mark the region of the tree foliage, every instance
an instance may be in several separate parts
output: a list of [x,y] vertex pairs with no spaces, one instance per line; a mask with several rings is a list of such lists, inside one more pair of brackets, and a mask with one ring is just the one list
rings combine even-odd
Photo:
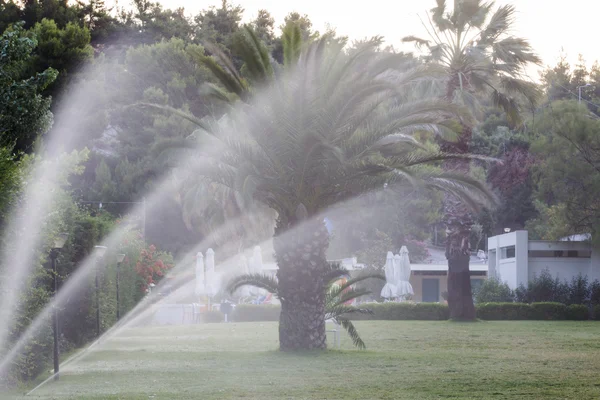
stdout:
[[53,117],[50,108],[51,99],[41,93],[57,78],[57,71],[51,68],[35,73],[32,77],[27,75],[27,66],[31,62],[35,48],[38,44],[36,37],[27,37],[21,25],[16,25],[12,29],[5,31],[0,38],[0,146],[18,151],[30,151],[37,138],[51,128]]
[[542,203],[543,210],[549,207],[540,217],[547,226],[544,232],[538,232],[543,237],[549,238],[550,231],[556,234],[591,233],[593,238],[598,238],[599,226],[597,222],[600,217],[596,199],[600,194],[600,174],[598,168],[600,164],[600,135],[600,121],[594,116],[589,114],[588,108],[573,101],[561,101],[550,104],[536,125],[537,134],[531,149],[539,160],[535,167],[535,176],[537,183],[537,197]]

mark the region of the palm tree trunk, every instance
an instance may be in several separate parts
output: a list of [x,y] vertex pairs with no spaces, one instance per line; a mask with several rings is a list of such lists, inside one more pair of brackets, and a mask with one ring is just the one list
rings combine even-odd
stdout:
[[[472,320],[476,319],[476,314],[472,296],[469,265],[470,261],[470,235],[473,219],[468,209],[461,200],[450,194],[446,194],[444,200],[444,220],[447,232],[445,253],[448,263],[448,304],[450,311],[450,318],[460,320]],[[464,154],[468,152],[472,133],[471,127],[463,126],[462,132],[458,140],[453,142],[443,141],[440,146],[441,150],[446,152]],[[468,174],[470,170],[470,164],[468,160],[452,160],[444,162],[444,170]]]
[[446,256],[448,263],[448,304],[450,311],[450,318],[460,320],[472,320],[476,317],[475,309],[472,296],[469,265],[470,261],[470,247],[469,243],[472,220],[468,211],[459,199],[451,195],[446,195],[444,201],[444,214],[447,231],[446,246]]
[[287,351],[318,349],[326,349],[325,312],[325,283],[324,274],[327,263],[325,254],[329,243],[329,235],[323,221],[304,221],[294,225],[284,224],[280,218],[275,229],[274,247],[276,260],[279,268],[277,274],[281,304],[279,331],[280,350]]

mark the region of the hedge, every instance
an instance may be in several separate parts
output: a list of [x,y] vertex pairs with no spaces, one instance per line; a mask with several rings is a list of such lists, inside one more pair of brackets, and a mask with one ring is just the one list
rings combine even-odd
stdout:
[[566,320],[588,320],[590,317],[590,311],[588,306],[580,304],[574,304],[568,306],[566,312]]
[[592,310],[592,319],[600,321],[600,304],[596,305],[595,305]]
[[281,308],[279,305],[263,305],[241,304],[235,307],[231,316],[231,320],[237,322],[266,321],[278,321],[279,319]]
[[[586,305],[574,305],[566,306],[560,303],[550,302],[544,302],[528,304],[524,303],[494,303],[490,302],[476,305],[477,317],[483,320],[587,320],[590,316],[590,311]],[[361,308],[371,309],[372,314],[354,314],[350,316],[353,320],[447,320],[449,316],[449,309],[447,305],[436,303],[390,303],[374,303],[360,304]],[[272,305],[259,305],[243,304],[235,307],[232,314],[231,320],[237,322],[264,321],[279,321],[280,306]],[[593,308],[592,319],[600,320],[600,305]]]
[[478,304],[476,308],[478,318],[486,320],[526,320],[531,319],[532,311],[529,304],[508,302],[504,303],[499,302],[497,303],[491,302],[489,303]]
[[373,303],[360,305],[360,307],[372,310],[374,314],[355,314],[350,317],[355,320],[447,320],[449,317],[449,309],[447,305],[436,303],[393,303]]
[[561,303],[555,302],[540,302],[538,303],[531,303],[532,314],[530,319],[537,320],[562,320],[566,319],[567,313],[567,306]]

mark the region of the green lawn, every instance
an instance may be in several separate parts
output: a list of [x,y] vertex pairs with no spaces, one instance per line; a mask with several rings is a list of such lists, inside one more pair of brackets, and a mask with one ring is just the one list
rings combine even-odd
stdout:
[[600,323],[555,321],[454,323],[414,321],[364,321],[356,324],[368,347],[366,351],[354,350],[344,333],[342,337],[342,349],[310,354],[284,354],[277,351],[277,323],[261,323],[206,324],[189,327],[162,327],[126,330],[65,369],[59,382],[49,382],[28,398],[60,399],[352,399],[600,399]]

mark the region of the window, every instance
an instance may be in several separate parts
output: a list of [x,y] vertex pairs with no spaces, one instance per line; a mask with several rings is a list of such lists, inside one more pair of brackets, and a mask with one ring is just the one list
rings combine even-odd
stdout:
[[591,258],[591,250],[530,250],[528,253],[529,257],[544,258],[554,258],[558,257],[559,258],[563,257],[570,258]]
[[501,257],[502,259],[513,258],[515,257],[515,246],[507,246],[509,247],[505,247],[501,248]]

